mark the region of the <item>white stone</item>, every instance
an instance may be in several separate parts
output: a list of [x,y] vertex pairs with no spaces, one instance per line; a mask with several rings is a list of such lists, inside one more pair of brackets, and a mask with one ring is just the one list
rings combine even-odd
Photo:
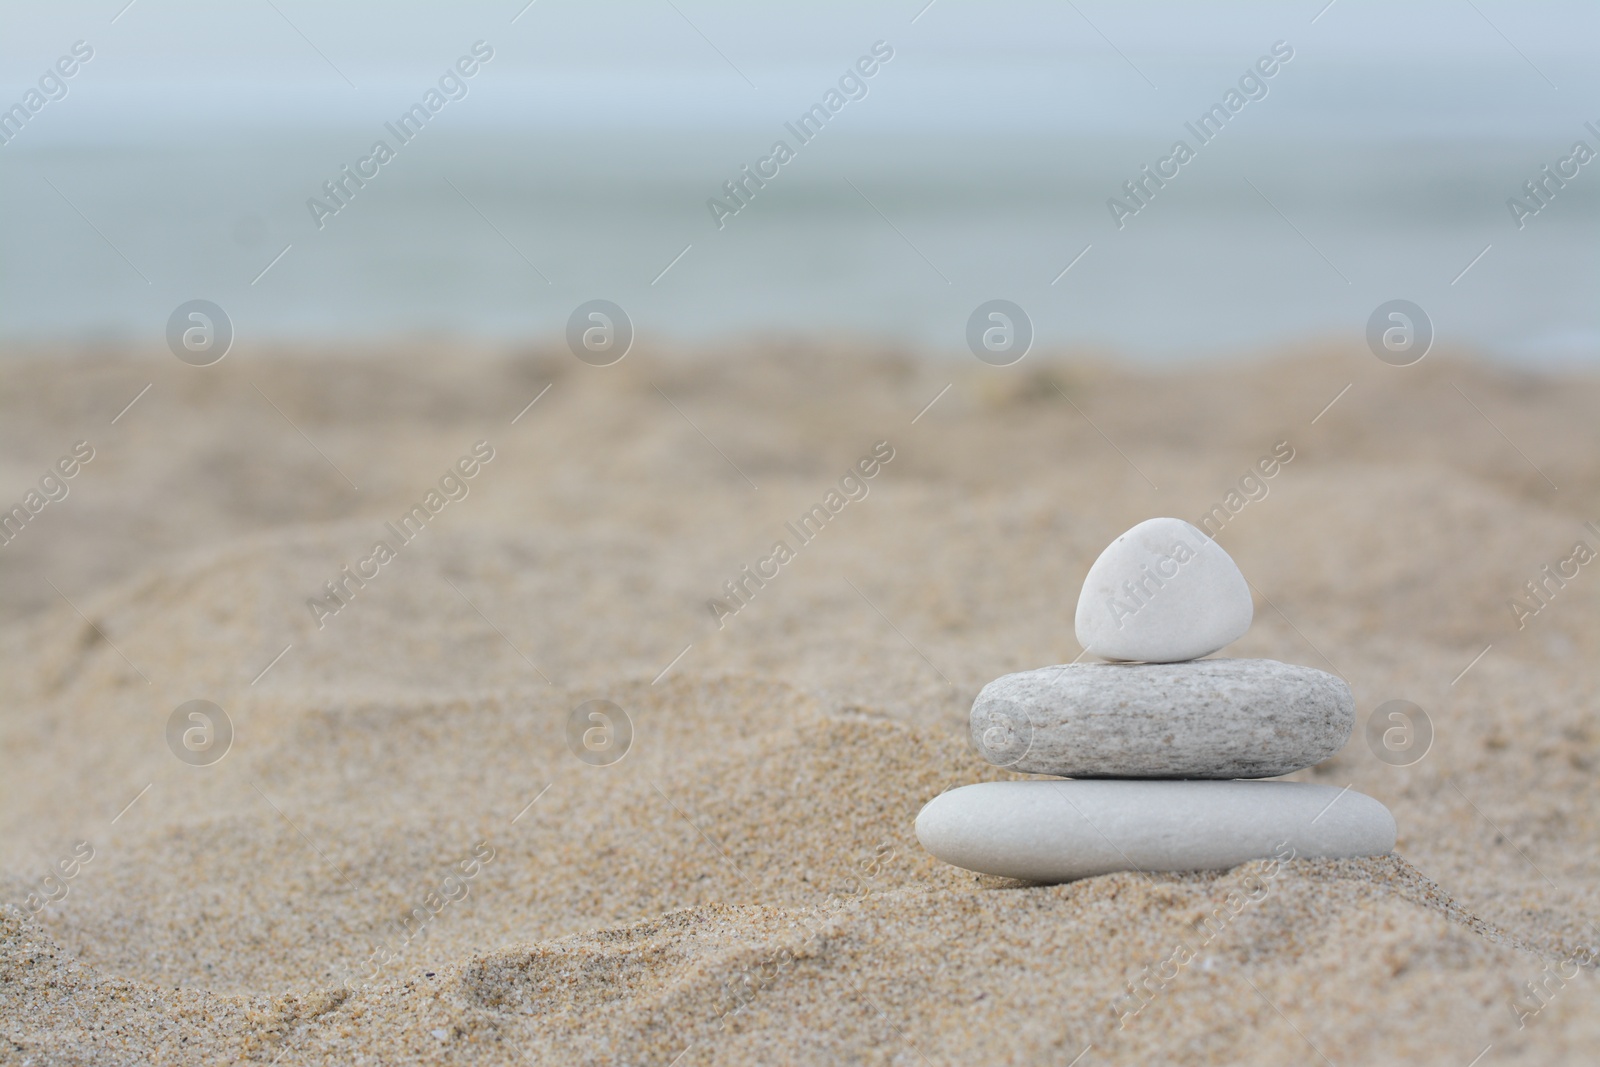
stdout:
[[1382,803],[1356,792],[1311,783],[1251,781],[1032,780],[973,784],[952,790],[928,802],[916,819],[916,832],[924,847],[939,859],[967,870],[1049,884],[1118,871],[1223,870],[1257,859],[1362,857],[1392,852],[1396,838],[1396,822]]
[[1261,659],[1216,658],[1189,663],[1079,663],[1009,674],[987,684],[975,699],[969,718],[971,740],[985,760],[1017,771],[1077,778],[1265,778],[1291,773],[1330,758],[1348,742],[1356,716],[1350,688],[1336,676],[1308,667]]
[[1243,636],[1253,619],[1253,606],[1249,586],[1231,557],[1199,528],[1176,518],[1153,518],[1140,523],[1116,539],[1101,553],[1087,574],[1076,609],[1075,628],[1078,641],[1090,654],[1112,661],[1177,662],[1202,657]]

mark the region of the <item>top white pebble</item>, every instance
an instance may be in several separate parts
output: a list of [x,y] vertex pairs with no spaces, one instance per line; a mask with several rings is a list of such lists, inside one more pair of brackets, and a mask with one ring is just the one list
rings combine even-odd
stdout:
[[1077,640],[1089,653],[1110,660],[1164,663],[1196,659],[1218,650],[1242,636],[1252,623],[1253,605],[1249,586],[1232,558],[1202,530],[1177,518],[1153,518],[1140,523],[1110,543],[1090,568],[1077,605],[1075,627]]

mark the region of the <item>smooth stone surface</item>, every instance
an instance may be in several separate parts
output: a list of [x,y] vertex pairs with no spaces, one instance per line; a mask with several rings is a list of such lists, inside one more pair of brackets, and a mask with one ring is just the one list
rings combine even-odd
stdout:
[[1312,668],[1262,659],[1213,659],[1179,664],[1084,664],[1059,666],[1006,675],[983,687],[968,718],[973,744],[987,761],[1019,771],[1077,778],[1262,778],[1287,774],[1330,758],[1344,746],[1356,720],[1352,694],[1343,679]]
[[1195,659],[1216,651],[1242,636],[1252,623],[1253,607],[1249,586],[1231,557],[1199,528],[1176,518],[1153,518],[1136,525],[1109,545],[1092,565],[1084,581],[1075,615],[1075,635],[1083,648],[1102,659],[1151,662],[1174,662]]
[[916,819],[916,832],[923,846],[937,858],[970,871],[1040,882],[1059,882],[1119,871],[1222,870],[1256,859],[1312,858],[1350,858],[1390,853],[1396,841],[1396,823],[1385,806],[1366,795],[1330,786],[1296,782],[1036,781],[978,783],[951,790],[928,802]]

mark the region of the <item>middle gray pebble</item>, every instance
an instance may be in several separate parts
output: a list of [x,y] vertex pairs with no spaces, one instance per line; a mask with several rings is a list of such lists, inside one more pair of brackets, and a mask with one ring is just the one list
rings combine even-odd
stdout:
[[1017,771],[1077,778],[1163,778],[1218,779],[1275,777],[1314,765],[1336,754],[1348,740],[1354,724],[1354,702],[1348,686],[1338,677],[1312,668],[1263,659],[1218,659],[1169,664],[1085,664],[1050,667],[1006,675],[983,687],[970,714],[971,739],[989,762]]

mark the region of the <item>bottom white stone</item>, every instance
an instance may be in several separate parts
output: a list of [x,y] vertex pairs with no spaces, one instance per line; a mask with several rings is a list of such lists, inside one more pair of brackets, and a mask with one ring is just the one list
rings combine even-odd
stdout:
[[1362,794],[1329,786],[1294,782],[1252,781],[1035,780],[973,784],[952,790],[928,802],[916,819],[916,832],[924,848],[943,861],[976,872],[1041,882],[1059,882],[1119,871],[1218,870],[1257,859],[1362,857],[1393,851],[1397,824],[1384,804]]

